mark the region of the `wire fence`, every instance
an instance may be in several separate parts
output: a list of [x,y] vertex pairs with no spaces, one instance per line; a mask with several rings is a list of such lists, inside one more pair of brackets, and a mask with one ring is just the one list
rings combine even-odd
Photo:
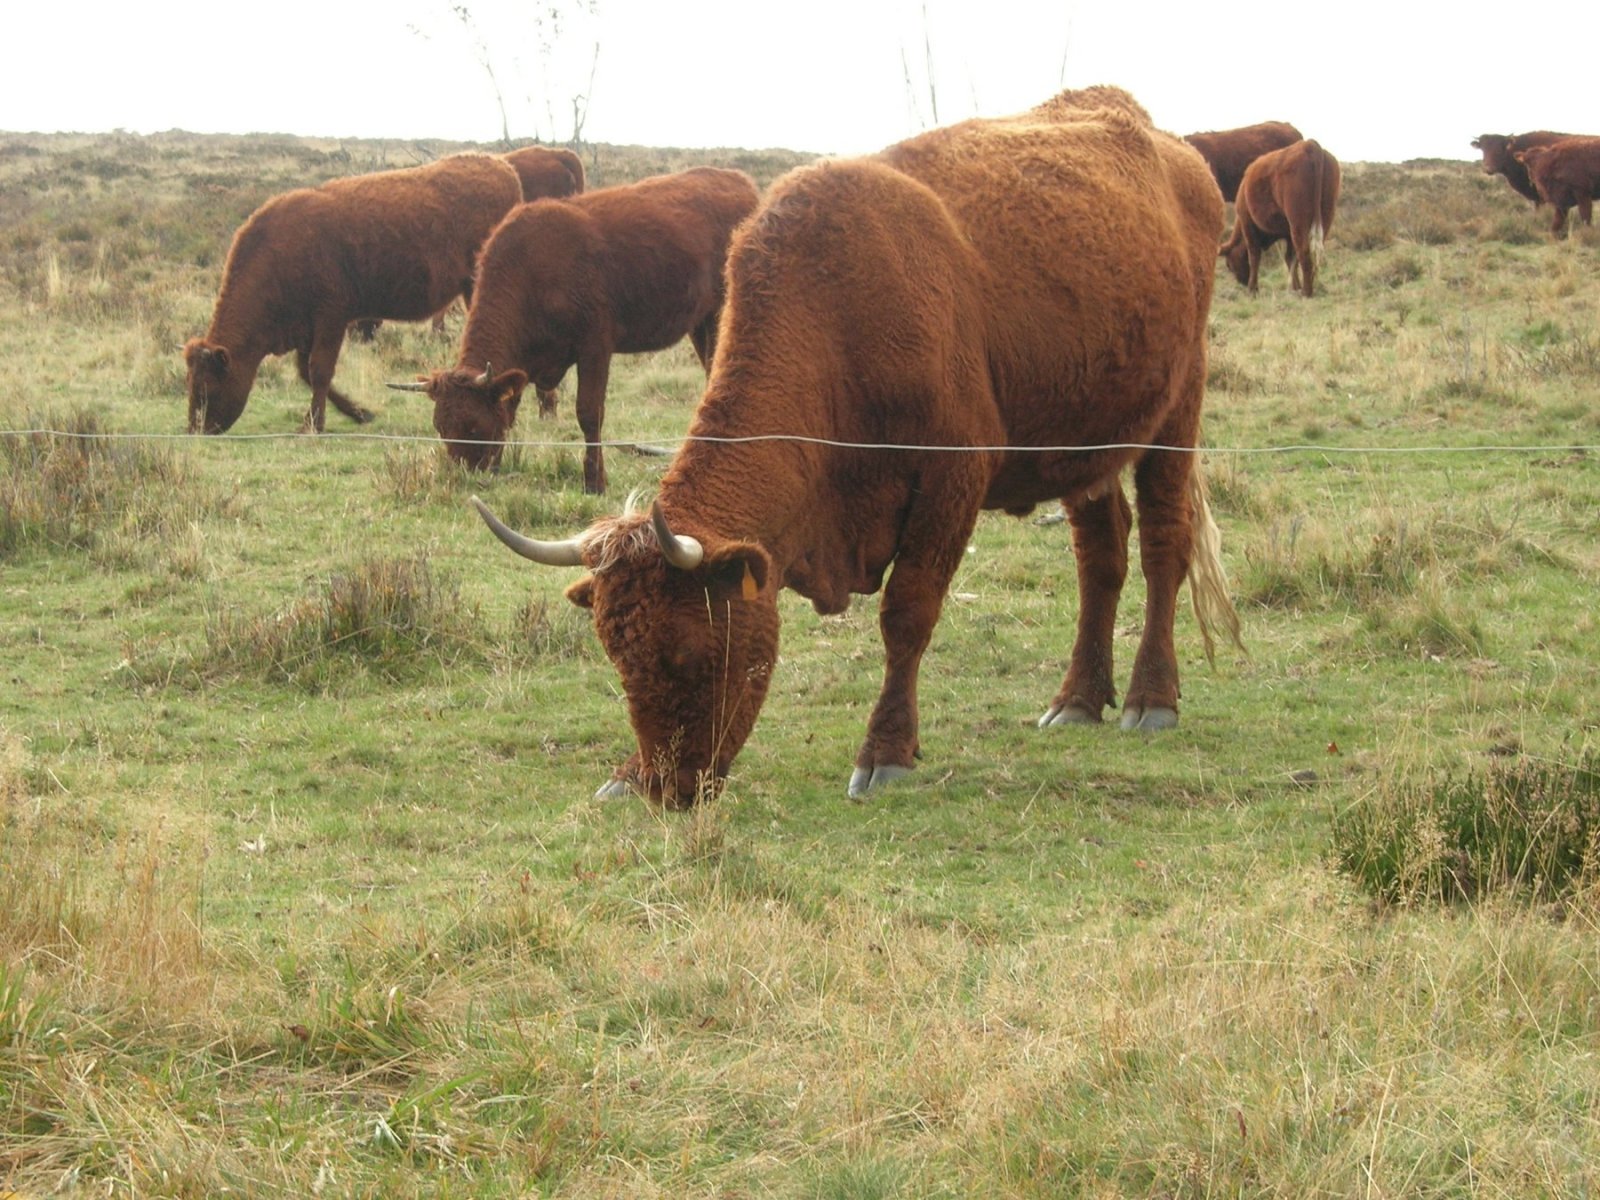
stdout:
[[[1046,445],[970,445],[854,442],[803,435],[775,433],[733,437],[687,435],[673,443],[647,442],[636,438],[607,440],[591,443],[603,448],[671,454],[690,442],[730,445],[784,442],[851,450],[928,453],[1043,454],[1122,451],[1233,455],[1242,456],[1305,453],[1334,455],[1511,454],[1600,454],[1600,445],[1581,443],[1536,443],[1381,445],[1342,445],[1323,443],[1292,443],[1262,446],[1183,446],[1130,442]],[[186,433],[162,433],[79,431],[46,428],[0,429],[0,438],[52,437],[88,441],[199,442],[222,446],[231,442],[304,441],[309,435],[290,431],[249,434],[212,435],[202,438]],[[321,433],[311,439],[318,445],[344,442],[443,445],[444,440],[427,434]],[[455,445],[502,445],[506,448],[584,450],[589,443],[579,440],[547,439],[507,439],[502,442],[468,439],[449,439]]]

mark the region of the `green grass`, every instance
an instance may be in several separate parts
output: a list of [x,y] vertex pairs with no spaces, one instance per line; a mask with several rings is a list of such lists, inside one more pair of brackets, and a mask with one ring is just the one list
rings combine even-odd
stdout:
[[[685,814],[591,796],[632,747],[620,687],[558,570],[533,570],[494,544],[465,505],[479,491],[516,525],[546,536],[571,534],[657,478],[663,460],[610,450],[611,497],[584,497],[569,383],[553,423],[526,417],[502,473],[474,479],[441,457],[424,407],[382,385],[450,361],[454,342],[407,325],[345,350],[338,378],[379,420],[296,437],[306,398],[290,364],[269,360],[234,437],[186,439],[180,342],[205,327],[230,231],[266,194],[329,175],[410,161],[401,145],[256,138],[0,135],[0,426],[147,438],[0,437],[0,1186],[30,1195],[1244,1196],[1587,1195],[1600,1188],[1600,955],[1593,890],[1475,887],[1467,900],[1385,903],[1342,863],[1351,830],[1393,834],[1397,803],[1442,794],[1443,783],[1593,761],[1600,696],[1600,457],[1595,351],[1600,288],[1594,233],[1552,244],[1531,208],[1470,164],[1351,165],[1316,300],[1294,298],[1274,257],[1253,300],[1223,273],[1213,309],[1207,469],[1249,651],[1208,667],[1190,614],[1179,613],[1183,724],[1159,738],[1033,724],[1059,685],[1078,601],[1066,527],[984,516],[928,654],[921,688],[925,761],[907,783],[853,803],[843,787],[881,676],[876,597],[830,618],[785,595],[782,657],[764,713],[721,798]],[[702,373],[684,346],[615,364],[607,436],[670,445],[685,429]],[[597,147],[591,179],[613,182],[691,162],[683,152]],[[1135,648],[1143,586],[1131,578],[1118,629],[1119,683]],[[789,159],[708,154],[770,179]]]

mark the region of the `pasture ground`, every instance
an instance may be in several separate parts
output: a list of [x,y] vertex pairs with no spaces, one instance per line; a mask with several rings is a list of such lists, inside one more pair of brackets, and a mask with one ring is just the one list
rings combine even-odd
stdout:
[[[117,435],[91,440],[0,434],[0,1184],[25,1196],[1587,1196],[1600,1190],[1600,948],[1592,887],[1556,907],[1501,893],[1456,906],[1380,905],[1333,866],[1332,822],[1357,803],[1513,758],[1565,762],[1594,750],[1600,718],[1600,244],[1591,230],[1554,244],[1529,206],[1467,163],[1351,164],[1315,300],[1290,295],[1276,251],[1255,300],[1218,273],[1205,465],[1249,651],[1206,664],[1191,616],[1180,612],[1183,724],[1160,737],[1033,726],[1058,687],[1077,606],[1067,527],[985,515],[929,653],[922,688],[924,763],[908,783],[854,803],[843,792],[881,668],[874,597],[831,619],[786,596],[782,659],[766,709],[723,797],[686,815],[590,796],[631,747],[619,686],[558,571],[536,571],[495,545],[464,504],[478,490],[514,524],[551,537],[573,532],[655,478],[661,461],[611,450],[612,497],[583,497],[569,379],[555,423],[527,422],[502,474],[469,479],[443,461],[423,406],[381,384],[453,360],[453,342],[405,325],[345,351],[339,381],[380,416],[359,431],[330,413],[329,437],[293,437],[307,402],[288,362],[269,362],[232,436],[185,439],[180,342],[205,328],[231,230],[264,196],[317,178],[413,161],[410,146],[174,135],[0,137],[0,426]],[[607,436],[670,443],[686,427],[702,378],[682,347],[614,367]],[[596,187],[700,160],[745,167],[764,184],[801,156],[598,149]],[[1143,596],[1133,573],[1117,648],[1130,663]]]

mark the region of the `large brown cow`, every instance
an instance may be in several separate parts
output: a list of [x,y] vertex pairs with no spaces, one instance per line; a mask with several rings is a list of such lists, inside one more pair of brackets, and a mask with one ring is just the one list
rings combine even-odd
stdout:
[[1281,238],[1285,240],[1284,253],[1292,287],[1308,298],[1313,295],[1315,274],[1322,262],[1324,237],[1332,227],[1340,186],[1340,168],[1337,160],[1314,140],[1306,140],[1259,157],[1246,171],[1237,196],[1233,232],[1219,249],[1238,281],[1256,294],[1261,253]]
[[1600,137],[1573,136],[1542,146],[1531,147],[1518,153],[1517,158],[1525,167],[1541,199],[1552,206],[1554,214],[1550,231],[1559,235],[1565,228],[1567,211],[1576,205],[1582,224],[1592,225],[1593,201],[1600,197]]
[[362,318],[418,320],[430,317],[469,290],[477,251],[494,226],[522,199],[516,170],[496,156],[470,153],[450,156],[424,166],[340,179],[276,196],[257,209],[234,235],[209,331],[185,345],[190,432],[220,433],[232,427],[244,409],[262,359],[294,350],[300,376],[313,390],[305,428],[322,431],[327,399],[356,422],[372,417],[331,385],[348,324]]
[[723,266],[733,229],[755,209],[759,196],[754,182],[741,171],[698,166],[675,174],[585,193],[563,201],[540,201],[520,206],[497,227],[485,247],[455,370],[437,371],[424,383],[390,386],[426,392],[434,403],[433,421],[451,456],[477,469],[496,466],[528,381],[540,390],[542,406],[568,370],[577,366],[577,415],[585,441],[585,491],[603,493],[607,483],[600,440],[611,356],[664,349],[689,335],[703,365],[709,372],[724,289]]
[[539,198],[563,198],[585,191],[585,171],[580,157],[570,149],[534,145],[507,152],[500,155],[516,169],[522,184],[524,199],[528,201]]
[[1504,176],[1511,187],[1538,207],[1541,200],[1524,164],[1516,157],[1519,153],[1536,146],[1544,146],[1573,135],[1548,131],[1536,131],[1516,135],[1482,134],[1470,144],[1482,154],[1481,169],[1486,174]]
[[1225,201],[1234,202],[1246,168],[1263,154],[1285,147],[1301,140],[1302,134],[1290,123],[1270,121],[1230,130],[1190,133],[1183,138],[1200,152],[1210,167]]
[[1176,724],[1179,686],[1173,631],[1178,590],[1188,572],[1204,628],[1233,618],[1196,458],[1221,197],[1200,156],[1176,138],[1153,129],[1145,111],[1120,88],[1068,92],[1023,115],[939,128],[866,158],[807,165],[783,177],[735,239],[716,360],[687,442],[663,480],[653,512],[603,520],[570,542],[534,542],[492,522],[511,547],[538,560],[590,569],[566,594],[586,609],[623,680],[638,748],[601,793],[636,785],[675,805],[720,782],[753,726],[778,655],[778,589],[792,587],[825,614],[845,610],[852,594],[877,592],[892,564],[879,614],[887,661],[884,682],[848,787],[852,796],[909,771],[919,754],[917,676],[947,589],[983,507],[1019,514],[1058,498],[1070,511],[1081,596],[1077,635],[1065,680],[1039,725],[1096,722],[1115,699],[1112,652],[1132,515],[1119,477],[1133,467],[1147,592],[1144,629],[1123,703],[1123,728],[1160,729]]

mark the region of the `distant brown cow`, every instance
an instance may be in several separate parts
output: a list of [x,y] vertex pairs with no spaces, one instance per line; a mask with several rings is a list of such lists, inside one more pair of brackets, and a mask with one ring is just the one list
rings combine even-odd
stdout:
[[825,161],[788,173],[737,235],[728,259],[728,296],[708,388],[652,510],[602,520],[570,542],[532,542],[495,523],[512,548],[550,564],[589,568],[566,595],[587,610],[625,688],[637,749],[602,793],[636,787],[677,806],[717,787],[754,726],[777,661],[781,588],[793,588],[823,613],[843,612],[853,595],[884,591],[878,615],[885,652],[883,683],[847,788],[855,796],[908,773],[920,755],[917,675],[981,508],[1024,514],[1039,503],[1063,499],[1070,513],[1080,592],[1076,636],[1065,677],[1038,725],[1097,723],[1117,697],[1112,668],[1133,516],[1120,477],[1129,470],[1136,493],[1145,597],[1143,628],[1122,702],[1122,728],[1152,731],[1176,725],[1179,692],[1173,616],[1187,574],[1203,628],[1233,618],[1196,454],[1206,370],[1207,321],[1223,202],[1202,158],[1176,138],[1159,132],[1128,93],[1105,87],[1069,92],[1012,119],[974,120],[929,132],[862,159]]
[[1573,135],[1548,131],[1536,131],[1515,135],[1483,134],[1473,140],[1471,145],[1482,152],[1481,170],[1488,175],[1503,175],[1513,189],[1538,206],[1541,200],[1524,164],[1517,157],[1520,152],[1538,146],[1544,146]]
[[1517,158],[1526,168],[1541,199],[1552,206],[1554,213],[1551,230],[1556,235],[1565,229],[1567,211],[1576,205],[1582,224],[1592,225],[1593,201],[1600,197],[1600,137],[1573,136],[1542,146],[1534,146],[1517,154]]
[[[542,198],[564,198],[585,191],[585,172],[580,157],[571,150],[534,145],[500,154],[516,170],[521,182],[523,201]],[[352,323],[349,332],[353,341],[371,342],[382,323],[379,319],[363,319]],[[431,325],[435,333],[443,334],[445,330],[445,313],[441,312],[434,315]]]
[[1219,248],[1237,280],[1256,294],[1261,253],[1279,239],[1286,239],[1284,253],[1292,287],[1308,298],[1313,295],[1315,274],[1323,257],[1323,240],[1333,223],[1341,179],[1339,162],[1312,139],[1261,156],[1247,169],[1236,200],[1235,221],[1230,238]]
[[524,200],[529,201],[540,198],[563,198],[585,191],[585,171],[580,157],[570,149],[534,145],[507,152],[500,155],[516,169],[522,184]]
[[436,372],[423,384],[393,386],[426,392],[434,403],[433,421],[451,456],[479,469],[496,466],[528,381],[546,395],[577,365],[577,415],[585,440],[585,491],[603,493],[607,484],[600,438],[611,355],[665,349],[689,335],[702,364],[709,372],[724,289],[723,267],[732,230],[755,209],[759,196],[754,182],[741,171],[698,166],[672,175],[585,193],[562,201],[543,200],[520,206],[497,227],[485,246],[456,369]]
[[1225,201],[1234,202],[1246,168],[1261,155],[1285,147],[1301,140],[1302,135],[1293,125],[1278,121],[1270,121],[1230,130],[1190,133],[1183,138],[1199,151],[1210,167]]
[[185,345],[190,432],[220,433],[232,427],[244,409],[259,365],[266,356],[295,351],[299,375],[313,390],[304,429],[323,430],[327,400],[358,423],[372,417],[331,385],[348,324],[363,317],[421,321],[470,290],[477,251],[494,226],[522,199],[516,170],[496,156],[472,153],[446,157],[428,165],[334,180],[315,188],[295,190],[269,199],[235,233],[209,331]]

